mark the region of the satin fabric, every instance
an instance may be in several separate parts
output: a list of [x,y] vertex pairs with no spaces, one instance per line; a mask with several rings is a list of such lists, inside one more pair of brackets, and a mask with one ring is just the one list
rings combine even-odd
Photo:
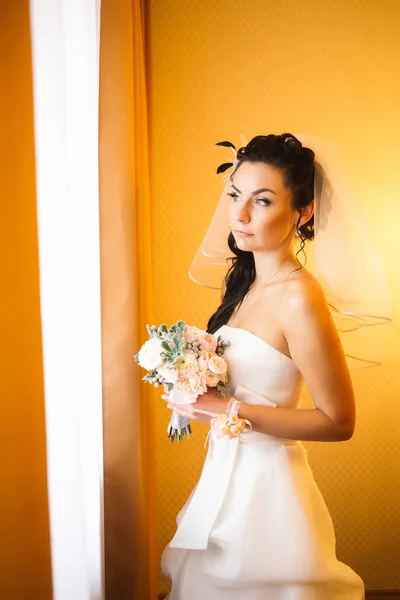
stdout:
[[[177,517],[177,532],[162,553],[161,566],[163,573],[173,581],[168,600],[301,600],[360,600],[365,598],[363,581],[350,567],[337,559],[335,549],[336,541],[332,520],[308,463],[307,450],[301,442],[249,431],[232,440],[211,440],[200,478]],[[229,366],[229,390],[234,397],[247,403],[276,407],[297,407],[299,400],[301,375],[291,358],[272,347],[249,331],[224,325],[216,332],[231,342],[225,353]]]

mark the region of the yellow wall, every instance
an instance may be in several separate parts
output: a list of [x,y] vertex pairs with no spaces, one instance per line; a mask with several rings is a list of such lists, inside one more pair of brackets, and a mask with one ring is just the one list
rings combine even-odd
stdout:
[[[188,266],[208,224],[222,188],[215,170],[228,153],[214,144],[226,139],[240,145],[240,133],[249,137],[265,133],[302,132],[332,139],[338,145],[347,168],[348,183],[361,199],[386,266],[392,296],[396,326],[400,327],[400,281],[398,268],[400,208],[399,194],[400,92],[400,8],[398,0],[289,0],[285,2],[224,0],[151,1],[151,70],[153,140],[152,152],[153,164],[152,212],[154,266],[155,322],[171,324],[180,318],[203,327],[218,304],[218,293],[196,286],[187,276]],[[400,370],[386,367],[377,375],[373,369],[354,375],[359,390],[356,434],[345,443],[308,443],[310,462],[336,526],[338,557],[352,566],[363,578],[367,588],[400,589],[398,562],[400,529],[398,505],[400,488],[399,415]],[[180,447],[167,442],[165,432],[169,412],[161,399],[157,425],[159,553],[175,531],[175,516],[197,481],[205,455],[203,446],[207,425],[195,425],[193,438]],[[168,590],[168,582],[160,574],[160,591]]]
[[0,298],[0,455],[1,459],[0,498],[0,597],[5,600],[50,600],[52,596],[46,466],[46,451],[42,365],[35,189],[32,83],[29,30],[29,0],[14,0],[0,3],[0,54],[1,58],[0,79],[0,180],[1,184],[0,207]]

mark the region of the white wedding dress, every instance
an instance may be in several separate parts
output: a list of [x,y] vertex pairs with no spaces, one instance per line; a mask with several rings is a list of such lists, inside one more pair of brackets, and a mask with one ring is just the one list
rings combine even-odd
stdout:
[[[164,550],[161,561],[162,572],[172,580],[172,589],[167,600],[361,600],[365,598],[363,581],[351,568],[336,558],[334,526],[326,505],[308,463],[307,450],[301,442],[249,431],[231,440],[211,441],[200,478],[187,501],[177,516],[176,534]],[[291,358],[269,345],[254,334],[244,329],[224,325],[215,332],[232,343],[224,352],[229,364],[229,392],[236,398],[250,404],[296,408],[299,400],[301,375]]]

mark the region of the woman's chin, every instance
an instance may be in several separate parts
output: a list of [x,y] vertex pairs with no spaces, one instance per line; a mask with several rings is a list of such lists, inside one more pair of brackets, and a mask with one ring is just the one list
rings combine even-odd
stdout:
[[235,239],[236,243],[241,242],[249,242],[253,240],[254,236],[255,235],[241,235],[238,233],[234,233],[233,236]]
[[253,239],[252,241],[253,236],[244,237],[240,236],[235,236],[235,241],[238,248],[241,249],[246,250],[253,245],[252,243]]

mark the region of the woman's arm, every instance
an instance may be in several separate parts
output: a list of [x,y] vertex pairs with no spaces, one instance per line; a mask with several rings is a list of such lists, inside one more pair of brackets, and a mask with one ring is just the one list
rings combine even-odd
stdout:
[[316,408],[306,409],[276,408],[245,404],[240,405],[239,416],[251,421],[253,430],[279,437],[313,441],[339,441],[351,439],[354,431],[356,414],[354,394],[350,376],[342,347],[322,290],[318,283],[308,280],[299,279],[290,281],[281,306],[281,326],[289,347],[291,357],[303,376]]
[[[280,313],[281,327],[287,341],[293,361],[302,374],[310,392],[315,408],[306,409],[271,407],[241,403],[238,416],[251,421],[253,430],[274,436],[290,439],[310,441],[339,441],[351,439],[354,431],[356,414],[354,394],[350,376],[340,340],[328,308],[322,289],[316,281],[299,279],[287,282]],[[200,395],[195,403],[188,405],[175,405],[170,407],[178,414],[201,421],[210,421],[212,414],[224,413],[228,402],[213,388],[209,388],[206,394]],[[162,397],[168,401],[168,393]]]

